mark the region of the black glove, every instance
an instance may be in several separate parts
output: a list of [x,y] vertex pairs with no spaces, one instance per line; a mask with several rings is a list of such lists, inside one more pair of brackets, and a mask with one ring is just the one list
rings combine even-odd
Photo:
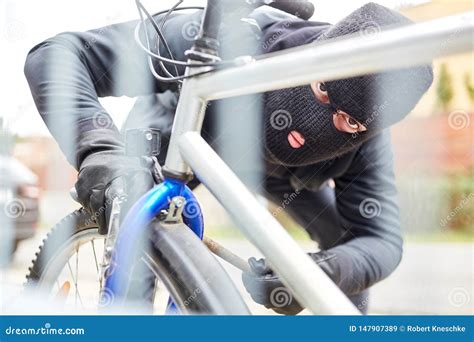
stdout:
[[[304,309],[293,296],[289,289],[286,288],[275,273],[273,272],[264,259],[257,260],[253,257],[247,260],[254,274],[243,273],[242,278],[244,285],[254,301],[266,307],[267,309],[271,309],[280,314],[289,315],[295,315]],[[316,253],[309,253],[310,257],[334,280],[334,267],[329,264],[336,260],[336,256],[330,252],[324,251]]]
[[103,130],[89,131],[81,140],[79,150],[84,156],[84,151],[89,152],[81,161],[78,153],[80,164],[78,179],[75,185],[79,201],[98,223],[101,233],[107,233],[108,221],[113,199],[125,193],[129,207],[133,204],[140,196],[150,189],[160,180],[152,158],[129,157],[124,154],[123,144],[118,134],[112,134]]

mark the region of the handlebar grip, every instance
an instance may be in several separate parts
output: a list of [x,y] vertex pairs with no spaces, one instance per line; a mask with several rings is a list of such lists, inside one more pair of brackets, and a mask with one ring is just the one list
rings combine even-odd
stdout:
[[315,9],[313,3],[306,0],[276,0],[269,4],[269,5],[280,10],[296,16],[302,19],[307,20],[313,16]]

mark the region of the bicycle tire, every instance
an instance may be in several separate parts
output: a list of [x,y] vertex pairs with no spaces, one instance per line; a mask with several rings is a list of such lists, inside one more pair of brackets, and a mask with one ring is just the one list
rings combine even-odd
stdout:
[[[183,224],[166,225],[156,221],[152,223],[150,238],[152,247],[148,253],[144,254],[144,259],[154,273],[163,283],[181,312],[187,314],[244,315],[249,314],[248,309],[232,281],[219,263],[201,241],[188,227]],[[68,251],[73,250],[77,244],[94,236],[99,236],[98,227],[87,212],[83,209],[79,209],[68,215],[53,227],[46,237],[32,261],[32,265],[28,270],[26,286],[29,289],[46,289],[54,284],[49,273],[56,263],[61,263],[58,258],[63,257],[65,265]]]

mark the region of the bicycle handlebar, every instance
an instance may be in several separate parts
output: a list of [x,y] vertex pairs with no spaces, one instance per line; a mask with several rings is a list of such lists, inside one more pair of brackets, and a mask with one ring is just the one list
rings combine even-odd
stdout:
[[273,1],[263,1],[265,4],[268,3],[268,5],[275,8],[296,16],[302,19],[307,20],[313,16],[315,9],[313,3],[306,0],[275,0]]
[[[192,57],[196,58],[202,62],[211,55],[218,55],[217,51],[219,44],[219,30],[222,17],[225,9],[229,10],[228,6],[230,2],[219,0],[207,0],[207,5],[204,11],[203,18],[199,35],[195,42],[192,51],[194,56],[188,55],[192,60]],[[305,20],[309,19],[314,13],[314,5],[307,0],[239,0],[233,3],[236,9],[240,7],[250,9],[254,9],[264,5],[267,5],[296,16]],[[206,54],[203,57],[202,53]]]

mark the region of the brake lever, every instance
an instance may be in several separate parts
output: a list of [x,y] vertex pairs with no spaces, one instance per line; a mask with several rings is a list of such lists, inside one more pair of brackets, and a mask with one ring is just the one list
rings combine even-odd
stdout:
[[309,20],[313,16],[315,9],[314,4],[307,0],[246,0],[246,2],[249,6],[253,6],[255,8],[265,5],[275,8],[305,20]]
[[164,181],[164,177],[162,172],[162,168],[158,161],[157,157],[155,156],[142,156],[141,158],[140,156],[141,164],[141,165],[150,169],[155,183],[156,184],[162,183]]

